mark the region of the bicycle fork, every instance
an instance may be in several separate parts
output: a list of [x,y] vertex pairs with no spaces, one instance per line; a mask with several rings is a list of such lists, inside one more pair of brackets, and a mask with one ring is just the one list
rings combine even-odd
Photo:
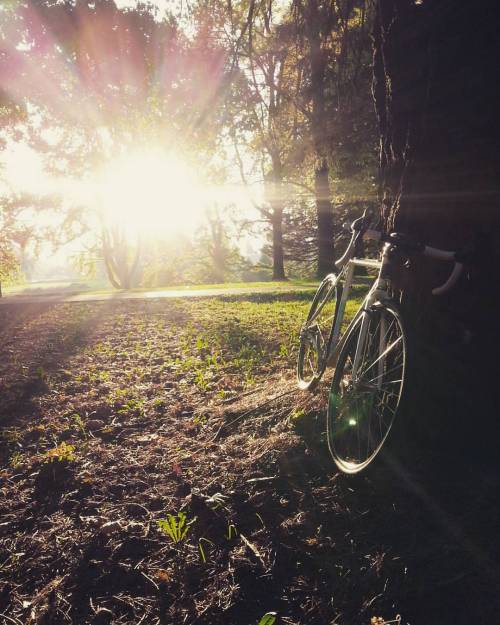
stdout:
[[[390,261],[387,250],[384,250],[379,276],[366,298],[364,304],[360,332],[358,338],[352,370],[352,380],[354,385],[360,381],[359,368],[363,363],[363,359],[367,349],[367,340],[369,336],[368,332],[371,320],[372,308],[377,302],[382,302],[388,298],[388,283],[386,275],[388,266]],[[372,379],[376,381],[376,389],[381,389],[383,375],[387,354],[387,321],[385,315],[381,311],[378,329],[379,334],[378,341],[378,350],[374,362],[367,367],[370,368],[377,364],[376,370],[372,372]],[[368,370],[361,371],[361,376]]]

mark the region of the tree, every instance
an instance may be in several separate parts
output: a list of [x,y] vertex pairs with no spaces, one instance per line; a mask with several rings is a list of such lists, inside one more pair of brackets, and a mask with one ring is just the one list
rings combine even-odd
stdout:
[[123,228],[118,224],[113,224],[107,225],[103,224],[101,234],[101,242],[104,264],[109,281],[116,289],[129,289],[138,284],[138,275],[139,263],[141,255],[141,243],[140,238],[135,246],[132,245]]
[[[239,73],[233,83],[232,98],[226,103],[226,118],[243,182],[247,183],[248,174],[245,170],[245,161],[251,161],[252,173],[259,175],[265,191],[264,202],[255,204],[263,219],[271,225],[273,280],[286,280],[284,261],[283,236],[283,218],[287,205],[287,182],[291,177],[295,158],[294,149],[298,135],[298,116],[294,113],[289,94],[296,86],[296,75],[293,56],[290,52],[287,25],[276,18],[274,4],[270,3],[251,7],[247,34],[238,56]],[[242,158],[241,147],[244,151]]]
[[[66,242],[80,235],[81,231],[78,220],[73,217],[77,209],[67,212],[63,209],[60,196],[50,195],[40,196],[28,193],[6,193],[0,197],[0,281],[15,277],[19,272],[26,274],[29,268],[27,259],[29,252],[35,256],[39,254],[42,243],[49,243],[55,247],[61,243]],[[41,224],[38,218],[43,211],[45,219],[45,225]]]
[[[10,129],[44,155],[50,172],[70,176],[77,180],[92,180],[109,162],[144,146],[174,149],[196,163],[207,162],[215,150],[218,108],[213,106],[215,95],[224,79],[226,64],[225,54],[201,36],[190,40],[184,35],[173,14],[158,20],[152,3],[140,3],[133,9],[119,9],[113,0],[54,2],[50,0],[20,1],[6,15],[0,31],[5,37],[5,47],[0,58],[0,75],[3,87],[11,100],[29,108],[32,114],[20,124],[9,124]],[[104,222],[100,239],[111,283],[123,287],[129,284],[138,261],[131,257],[130,243],[117,225]],[[89,206],[90,211],[98,210],[99,206]],[[39,67],[45,68],[42,80]]]
[[202,229],[202,233],[198,241],[198,245],[200,249],[200,257],[207,256],[208,260],[207,267],[204,272],[207,282],[220,283],[224,282],[231,268],[234,272],[237,253],[230,241],[228,230],[230,216],[229,213],[232,207],[227,207],[223,208],[216,203],[206,209],[206,227]]
[[476,250],[468,259],[468,274],[450,294],[441,298],[430,296],[431,287],[444,280],[451,268],[418,259],[397,276],[407,315],[414,317],[419,309],[419,351],[431,356],[440,369],[440,378],[426,380],[442,400],[439,406],[426,406],[426,410],[453,418],[453,423],[468,423],[474,414],[486,419],[491,410],[497,367],[495,363],[498,347],[498,291],[491,283],[491,269],[498,263],[500,244],[500,127],[497,114],[500,109],[499,70],[500,41],[497,36],[498,6],[496,2],[483,0],[473,3],[452,3],[447,0],[415,2],[411,0],[378,0],[374,34],[374,90],[381,141],[380,165],[381,169],[382,217],[386,228],[406,232],[430,245],[451,249],[461,249],[476,241]]
[[[334,164],[338,167],[346,154],[345,146],[354,139],[358,149],[353,152],[360,153],[359,136],[370,135],[369,118],[366,114],[369,97],[368,86],[369,82],[368,39],[370,22],[367,2],[352,0],[333,1],[329,0],[294,0],[292,7],[299,71],[303,74],[302,93],[293,100],[307,119],[316,209],[318,258],[317,273],[320,278],[333,270],[335,222],[332,201],[331,177]],[[352,152],[350,162],[357,161]]]
[[301,22],[298,28],[299,32],[303,28],[304,39],[307,43],[308,54],[307,63],[309,72],[311,108],[309,117],[310,121],[311,139],[315,155],[314,172],[314,187],[316,199],[318,254],[318,276],[322,277],[332,271],[334,259],[333,238],[333,216],[332,212],[326,137],[327,120],[326,101],[326,70],[328,62],[328,48],[325,44],[334,29],[337,18],[336,5],[328,2],[323,4],[317,0],[307,0],[303,2],[297,2],[295,6],[296,13]]

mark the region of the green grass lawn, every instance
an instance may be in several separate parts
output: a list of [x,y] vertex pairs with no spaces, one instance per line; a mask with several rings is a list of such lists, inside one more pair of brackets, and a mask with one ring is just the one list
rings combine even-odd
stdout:
[[136,291],[172,291],[216,289],[272,289],[293,289],[298,287],[303,288],[316,288],[319,282],[316,280],[290,280],[286,281],[267,281],[245,282],[233,282],[206,284],[180,285],[176,286],[147,288],[143,287],[131,290]]
[[290,280],[284,281],[232,282],[211,284],[196,284],[154,287],[143,287],[126,290],[120,290],[109,287],[103,287],[91,281],[79,283],[67,281],[54,282],[50,281],[44,282],[27,283],[22,285],[8,286],[2,288],[4,295],[26,295],[24,296],[85,293],[89,296],[93,294],[98,295],[120,293],[132,293],[136,294],[145,293],[162,293],[203,291],[208,290],[222,290],[227,289],[234,290],[277,291],[288,291],[298,289],[315,289],[319,282],[315,280]]

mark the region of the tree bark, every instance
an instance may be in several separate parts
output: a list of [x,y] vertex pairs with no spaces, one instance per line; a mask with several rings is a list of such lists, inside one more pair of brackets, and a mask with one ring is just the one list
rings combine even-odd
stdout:
[[224,229],[222,220],[217,207],[216,207],[208,218],[210,229],[210,235],[209,252],[212,262],[212,278],[215,283],[221,283],[225,281],[226,267],[226,252],[224,238]]
[[333,212],[330,196],[329,177],[329,168],[325,158],[315,167],[315,184],[318,248],[318,263],[317,274],[320,279],[333,271],[334,265],[334,235]]
[[321,28],[321,18],[319,13],[318,0],[308,0],[308,24],[309,56],[311,79],[312,104],[311,113],[311,130],[315,156],[315,168],[314,173],[316,212],[317,216],[318,260],[317,274],[320,279],[333,270],[334,265],[333,212],[329,181],[329,166],[327,156],[327,125],[325,103],[325,84],[326,54],[322,47],[320,28]]
[[272,170],[265,180],[266,186],[265,191],[266,197],[270,207],[267,216],[271,224],[272,236],[273,274],[272,279],[278,281],[282,281],[287,279],[285,274],[284,263],[283,234],[283,214],[284,210],[283,189],[283,179],[281,162],[277,154],[272,154],[273,165]]
[[463,279],[453,291],[441,297],[431,296],[432,287],[444,282],[451,269],[450,265],[416,257],[408,270],[401,269],[394,278],[402,292],[405,316],[418,331],[417,358],[420,362],[421,396],[415,396],[415,418],[434,417],[434,432],[453,422],[455,429],[466,431],[471,419],[491,413],[497,367],[499,294],[490,279],[499,259],[500,225],[500,139],[498,117],[500,109],[499,71],[500,41],[497,35],[498,5],[490,0],[456,3],[445,0],[424,0],[421,4],[410,0],[378,0],[374,32],[374,78],[373,89],[380,133],[380,174],[383,222],[388,230],[395,229],[411,234],[429,245],[446,249],[461,249],[474,241],[478,242],[468,268],[469,279]]
[[286,280],[285,269],[284,271],[283,238],[283,214],[282,210],[276,208],[273,210],[272,223],[273,251],[273,280],[278,281]]

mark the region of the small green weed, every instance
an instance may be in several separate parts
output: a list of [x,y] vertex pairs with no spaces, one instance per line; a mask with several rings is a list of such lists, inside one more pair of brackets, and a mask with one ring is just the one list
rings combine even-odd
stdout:
[[277,612],[268,612],[259,620],[259,625],[274,625],[276,621],[277,616]]
[[174,544],[179,543],[183,541],[190,527],[196,519],[193,519],[188,522],[185,513],[180,512],[176,515],[168,514],[166,519],[157,520],[157,524],[161,531],[162,531],[168,535]]
[[229,522],[228,523],[228,527],[227,536],[228,540],[232,540],[233,536],[236,536],[238,532],[237,531],[236,527],[233,523]]
[[291,419],[294,420],[298,420],[304,417],[305,415],[305,410],[303,409],[295,409],[290,416]]
[[205,550],[202,543],[206,543],[212,546],[214,545],[214,543],[208,539],[207,539],[203,537],[201,539],[200,537],[198,544],[201,559],[205,564],[207,561]]
[[201,416],[196,415],[193,420],[195,425],[206,426],[208,420],[206,415],[199,415]]
[[287,419],[288,423],[296,427],[297,427],[304,423],[304,420],[306,416],[306,413],[304,409],[295,408],[289,415]]
[[117,411],[118,414],[124,414],[133,413],[141,416],[144,412],[144,401],[136,399],[128,399]]
[[82,419],[79,413],[74,413],[71,417],[71,418],[73,422],[80,431],[85,441],[89,440],[88,439],[88,433],[86,429],[85,424]]
[[11,443],[15,443],[19,441],[22,437],[22,431],[18,428],[4,428],[0,433],[0,437],[6,442]]
[[24,454],[20,452],[14,452],[11,457],[10,460],[10,466],[15,469],[19,468],[23,465],[25,461]]
[[279,351],[279,355],[285,358],[289,356],[289,347],[285,343],[281,343],[280,346]]
[[45,452],[44,457],[44,463],[47,463],[57,461],[61,462],[62,460],[70,462],[75,460],[74,452],[76,446],[63,442],[56,447]]
[[196,372],[194,381],[197,387],[201,389],[202,390],[207,390],[209,384],[208,379],[207,372],[201,369],[197,369]]
[[46,379],[47,375],[47,374],[43,366],[38,366],[35,371],[36,377],[39,379],[43,381]]
[[108,404],[115,408],[119,414],[124,414],[133,413],[137,415],[144,415],[144,399],[139,399],[133,396],[133,390],[129,388],[121,389],[123,388],[116,388],[110,395],[107,400]]

